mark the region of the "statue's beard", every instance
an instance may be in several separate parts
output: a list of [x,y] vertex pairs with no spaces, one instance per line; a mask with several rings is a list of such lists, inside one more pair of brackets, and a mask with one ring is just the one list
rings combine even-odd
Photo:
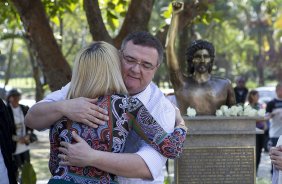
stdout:
[[201,74],[207,73],[210,73],[210,70],[211,64],[206,64],[202,63],[204,64],[199,64],[193,68],[196,70],[194,71]]

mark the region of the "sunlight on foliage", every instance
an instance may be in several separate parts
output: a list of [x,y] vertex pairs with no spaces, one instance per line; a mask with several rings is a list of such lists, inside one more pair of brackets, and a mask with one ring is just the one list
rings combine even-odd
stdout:
[[126,14],[129,3],[129,0],[99,0],[99,3],[103,19],[107,29],[112,36],[116,35],[119,29]]
[[282,13],[276,20],[274,24],[274,27],[277,29],[282,29]]

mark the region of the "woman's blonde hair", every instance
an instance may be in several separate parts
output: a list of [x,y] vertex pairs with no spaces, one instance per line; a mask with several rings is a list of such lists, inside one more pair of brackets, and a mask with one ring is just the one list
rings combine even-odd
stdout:
[[121,73],[121,66],[119,53],[117,49],[113,46],[105,42],[101,41],[97,41],[82,49],[76,56],[73,68],[72,77],[70,87],[68,92],[67,99],[70,99],[80,97],[95,98],[100,96],[114,94],[112,93],[126,94],[127,90],[123,81]]

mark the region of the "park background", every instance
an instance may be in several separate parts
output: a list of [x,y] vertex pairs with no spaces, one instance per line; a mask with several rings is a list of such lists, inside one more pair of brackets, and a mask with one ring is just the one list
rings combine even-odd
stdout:
[[[0,86],[4,91],[14,87],[21,89],[25,100],[38,101],[50,92],[60,88],[71,79],[71,70],[75,55],[78,50],[94,40],[104,40],[119,48],[122,40],[129,33],[142,30],[148,31],[160,39],[164,47],[172,11],[171,1],[165,0],[155,1],[151,0],[34,0],[0,0]],[[247,80],[247,88],[252,89],[262,86],[274,86],[278,81],[282,81],[282,10],[282,0],[219,0],[186,0],[184,11],[180,19],[178,38],[176,42],[176,50],[183,73],[186,73],[186,63],[185,54],[187,46],[195,39],[205,39],[211,41],[216,49],[215,64],[212,73],[218,76],[229,78],[234,85],[237,77],[242,76]],[[154,82],[166,92],[172,92],[165,60],[154,77]],[[47,167],[48,153],[46,157],[36,165],[42,173],[38,174],[39,179],[41,174],[48,174],[48,169],[41,169]]]

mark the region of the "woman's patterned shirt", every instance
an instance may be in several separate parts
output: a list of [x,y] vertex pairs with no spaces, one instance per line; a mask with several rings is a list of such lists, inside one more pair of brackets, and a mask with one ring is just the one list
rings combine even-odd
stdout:
[[182,151],[184,141],[186,137],[186,131],[181,128],[175,128],[173,133],[168,133],[156,122],[142,103],[136,98],[131,98],[124,95],[112,95],[110,96],[104,96],[99,98],[97,105],[105,109],[109,112],[109,120],[105,125],[101,125],[97,128],[92,128],[79,122],[72,122],[69,128],[68,125],[68,119],[64,118],[58,121],[51,127],[49,135],[50,141],[50,153],[49,168],[52,175],[53,176],[49,183],[57,183],[58,180],[64,180],[68,183],[93,184],[96,183],[115,183],[116,179],[114,175],[108,173],[100,170],[94,167],[87,167],[65,166],[59,165],[60,158],[58,158],[60,143],[62,140],[70,143],[74,143],[70,133],[72,131],[76,131],[78,135],[84,139],[93,149],[98,150],[112,152],[116,153],[123,152],[127,136],[131,130],[135,131],[138,135],[159,152],[166,157],[171,158],[179,157]]

